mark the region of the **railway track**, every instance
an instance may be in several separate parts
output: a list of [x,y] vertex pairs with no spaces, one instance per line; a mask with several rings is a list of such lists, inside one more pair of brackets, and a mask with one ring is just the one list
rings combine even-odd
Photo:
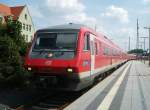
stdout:
[[83,92],[66,92],[62,91],[64,92],[60,91],[62,92],[58,91],[55,91],[55,92],[48,94],[43,94],[43,96],[38,96],[40,97],[35,100],[31,100],[33,101],[27,103],[27,104],[22,105],[16,108],[15,110],[61,110],[71,103],[72,102],[79,97],[85,92],[81,91]]
[[34,105],[27,110],[52,110],[50,109],[55,110],[61,110],[72,102],[83,94],[79,93],[67,92],[65,92],[63,93],[58,94],[58,93],[53,96],[48,98],[45,100],[43,100],[35,105]]
[[91,88],[99,82],[99,81],[94,84],[94,85],[87,88],[81,91],[77,92],[61,91],[56,91],[52,92],[49,94],[50,93],[44,94],[43,93],[43,97],[42,94],[34,100],[32,100],[29,102],[16,108],[15,110],[62,110],[78,98],[85,93]]
[[42,94],[34,100],[32,100],[27,103],[16,108],[14,109],[17,110],[61,110],[63,109],[74,101],[89,90],[91,88],[104,79],[109,75],[115,70],[118,68],[114,69],[113,69],[105,73],[103,77],[92,86],[87,88],[86,89],[79,92],[75,92],[59,91],[53,91],[52,93],[52,91],[45,93]]

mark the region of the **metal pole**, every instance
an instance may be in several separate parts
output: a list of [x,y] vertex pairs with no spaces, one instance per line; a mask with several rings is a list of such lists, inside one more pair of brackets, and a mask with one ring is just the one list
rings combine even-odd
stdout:
[[149,29],[149,67],[150,65],[150,27]]
[[96,23],[94,29],[95,27],[95,32],[97,29]]
[[144,49],[142,48],[143,46],[141,45],[145,43],[143,42],[139,42],[139,49]]
[[145,50],[145,37],[144,39],[144,52]]
[[145,43],[146,38],[150,38],[148,37],[139,37],[144,39],[144,52],[145,50],[145,45],[146,41]]
[[129,44],[128,51],[130,51],[130,35],[129,38]]
[[[146,51],[145,45],[146,41],[147,38],[150,38],[148,37],[139,37],[144,39],[144,51]],[[146,57],[145,55],[144,58],[144,62],[145,64]]]
[[138,50],[139,46],[139,23],[137,18],[137,42],[136,47]]
[[145,63],[146,58],[145,55],[145,37],[144,39],[144,65]]
[[144,27],[144,29],[148,29],[149,33],[149,67],[150,65],[150,27]]

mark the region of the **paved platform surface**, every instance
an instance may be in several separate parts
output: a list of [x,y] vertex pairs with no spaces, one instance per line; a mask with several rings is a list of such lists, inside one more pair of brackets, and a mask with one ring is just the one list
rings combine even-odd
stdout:
[[64,109],[67,110],[150,110],[150,67],[142,62],[138,61],[130,61],[124,65],[107,78],[99,84],[97,85],[91,90],[78,99],[76,101],[66,108]]
[[149,69],[148,65],[144,65],[144,64],[138,61],[132,61],[131,68],[130,66],[129,72],[127,72],[125,77],[123,81],[122,82],[121,86],[120,86],[118,91],[110,107],[110,110],[150,110],[150,67]]

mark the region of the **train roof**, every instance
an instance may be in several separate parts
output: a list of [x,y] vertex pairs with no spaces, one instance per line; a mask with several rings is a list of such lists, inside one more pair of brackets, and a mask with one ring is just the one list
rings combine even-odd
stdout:
[[73,32],[74,30],[78,31],[82,28],[84,28],[88,30],[89,30],[97,35],[98,35],[101,40],[103,39],[103,43],[104,41],[105,43],[114,47],[121,51],[122,51],[122,49],[108,38],[104,35],[100,33],[95,32],[94,30],[85,25],[81,24],[67,23],[69,24],[64,24],[60,25],[52,26],[42,29],[41,29],[36,32],[42,32],[55,31],[59,31],[60,30],[64,32],[65,31],[71,30],[70,31],[72,30]]
[[56,30],[80,30],[82,26],[83,27],[88,27],[82,24],[78,24],[70,23],[68,24],[64,24],[60,25],[52,26],[42,29],[38,30],[38,32],[39,32],[43,31],[41,32],[45,31]]

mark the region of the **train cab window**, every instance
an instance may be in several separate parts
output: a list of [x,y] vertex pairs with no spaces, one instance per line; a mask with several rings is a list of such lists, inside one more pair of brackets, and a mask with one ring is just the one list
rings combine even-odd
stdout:
[[77,39],[77,34],[75,33],[39,33],[37,37],[36,42],[34,46],[34,49],[46,49],[63,51],[66,50],[64,51],[70,50],[74,50],[76,49]]
[[[78,33],[76,32],[50,32],[44,33],[40,32],[36,34],[36,38],[34,42],[32,47],[32,51],[30,53],[30,57],[33,58],[39,58],[62,59],[69,59],[73,58],[76,54],[77,45]],[[52,56],[50,57],[49,58],[49,53],[52,53]]]
[[86,51],[90,50],[89,39],[89,34],[86,33],[84,37],[84,51]]

